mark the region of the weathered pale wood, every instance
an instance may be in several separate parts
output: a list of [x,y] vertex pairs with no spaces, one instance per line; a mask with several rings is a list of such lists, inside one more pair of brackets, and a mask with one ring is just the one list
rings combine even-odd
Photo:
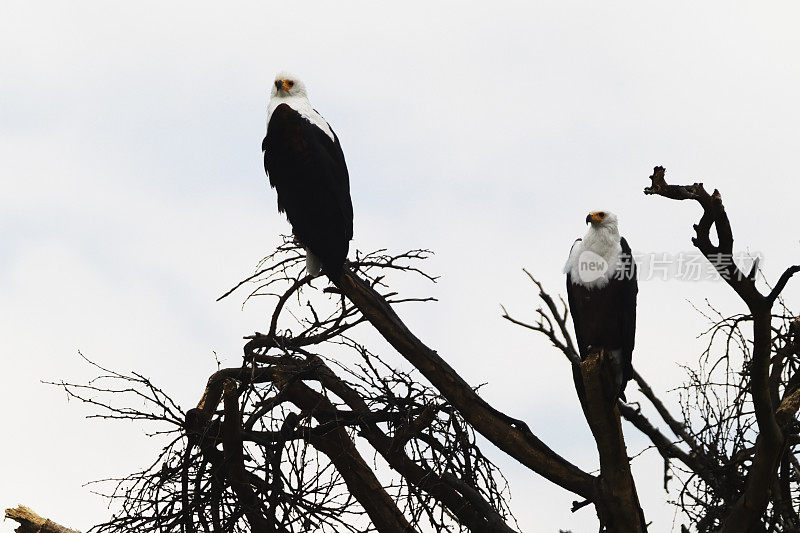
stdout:
[[9,518],[21,524],[15,531],[18,533],[80,533],[79,531],[62,526],[48,519],[43,518],[26,506],[20,505],[13,509],[5,509],[5,518]]

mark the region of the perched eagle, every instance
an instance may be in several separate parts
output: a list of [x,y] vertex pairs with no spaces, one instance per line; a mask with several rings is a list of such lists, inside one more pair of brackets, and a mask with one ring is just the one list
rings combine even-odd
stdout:
[[286,73],[279,73],[273,84],[268,109],[267,132],[262,144],[265,168],[272,187],[277,190],[279,212],[285,212],[296,238],[306,248],[306,267],[309,274],[316,275],[323,271],[333,280],[340,275],[353,234],[353,212],[349,188],[349,178],[344,156],[338,138],[329,125],[309,102],[305,86],[298,78]]
[[578,348],[581,359],[585,359],[591,349],[603,349],[611,354],[619,397],[625,400],[624,390],[633,373],[631,362],[635,339],[637,286],[637,271],[628,243],[618,233],[617,216],[607,211],[595,211],[586,216],[586,223],[591,224],[585,236],[573,244],[565,268],[569,306],[572,314]]

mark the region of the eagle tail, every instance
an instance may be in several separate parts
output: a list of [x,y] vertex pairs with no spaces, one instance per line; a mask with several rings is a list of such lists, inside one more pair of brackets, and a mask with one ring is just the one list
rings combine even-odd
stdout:
[[320,260],[310,249],[306,248],[306,269],[307,273],[315,277],[320,275],[322,271],[322,264]]

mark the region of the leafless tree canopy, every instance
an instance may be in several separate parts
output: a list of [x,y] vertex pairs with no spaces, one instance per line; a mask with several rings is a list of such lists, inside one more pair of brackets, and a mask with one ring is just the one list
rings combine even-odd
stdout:
[[[304,274],[302,250],[288,239],[234,290],[247,288],[249,298],[272,298],[275,304],[264,331],[246,337],[241,367],[219,368],[198,391],[199,404],[186,412],[144,375],[118,373],[91,362],[100,376],[88,384],[56,383],[73,396],[98,407],[98,417],[146,421],[166,444],[150,466],[135,474],[99,482],[97,487],[119,503],[119,513],[94,531],[270,532],[335,531],[449,531],[510,532],[519,529],[509,509],[506,481],[477,445],[478,433],[529,469],[576,496],[573,511],[593,505],[603,531],[628,532],[646,531],[648,524],[638,498],[620,416],[646,436],[664,460],[663,484],[689,527],[699,532],[799,531],[800,468],[794,452],[800,442],[796,415],[800,401],[800,322],[779,295],[799,267],[792,265],[766,293],[757,289],[757,269],[742,273],[733,261],[717,260],[733,253],[733,233],[718,190],[707,194],[702,184],[679,186],[667,184],[663,168],[657,167],[644,194],[697,202],[703,210],[692,240],[740,298],[745,311],[728,317],[709,305],[699,310],[709,318],[708,346],[677,387],[681,409],[671,413],[663,400],[665,391],[655,392],[638,372],[633,376],[642,396],[632,404],[616,402],[608,355],[598,350],[582,361],[575,348],[564,300],[550,295],[529,273],[542,301],[534,317],[503,315],[507,320],[548,338],[584,388],[583,411],[595,441],[601,471],[586,473],[543,443],[528,425],[487,403],[438,353],[426,345],[407,328],[394,309],[431,299],[396,294],[389,283],[397,275],[416,275],[434,281],[420,266],[428,251],[358,254],[332,286]],[[378,353],[358,340],[355,331],[372,326],[398,353]]]
[[[159,422],[159,433],[173,438],[148,469],[122,479],[106,480],[110,497],[121,501],[122,513],[94,529],[105,532],[142,531],[365,531],[370,530],[513,531],[513,521],[506,503],[508,489],[502,476],[476,445],[474,430],[456,410],[414,372],[403,371],[349,336],[350,331],[366,319],[337,289],[324,289],[325,281],[304,275],[304,251],[289,240],[261,264],[247,286],[252,288],[248,297],[272,297],[277,302],[266,333],[251,334],[244,347],[243,366],[219,369],[210,378],[197,407],[185,412],[146,378],[138,374],[124,375],[96,366],[101,375],[90,385],[62,384],[70,394],[102,407],[101,417],[135,419]],[[402,297],[387,290],[384,277],[406,272],[434,280],[418,269],[417,263],[429,255],[427,251],[417,250],[392,256],[381,251],[359,257],[350,264],[390,305],[430,299]],[[136,399],[146,401],[146,409],[131,409]],[[118,394],[134,396],[123,401]]]

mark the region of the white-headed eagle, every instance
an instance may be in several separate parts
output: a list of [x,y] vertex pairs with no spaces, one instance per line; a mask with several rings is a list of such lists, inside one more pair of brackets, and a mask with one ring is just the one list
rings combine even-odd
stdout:
[[317,275],[322,271],[334,280],[341,274],[353,234],[353,210],[350,196],[348,171],[338,138],[329,125],[317,111],[313,109],[308,99],[305,86],[298,78],[287,73],[279,73],[272,87],[268,110],[267,132],[262,144],[265,168],[272,187],[277,190],[279,212],[285,212],[296,238],[306,248],[306,268],[310,274]]
[[629,245],[619,234],[616,215],[607,211],[594,211],[585,218],[590,227],[584,237],[575,241],[564,269],[567,277],[567,290],[570,310],[572,314],[578,348],[581,359],[585,359],[591,350],[602,349],[611,355],[619,398],[625,400],[624,389],[633,374],[631,362],[635,342],[637,286],[637,270]]

